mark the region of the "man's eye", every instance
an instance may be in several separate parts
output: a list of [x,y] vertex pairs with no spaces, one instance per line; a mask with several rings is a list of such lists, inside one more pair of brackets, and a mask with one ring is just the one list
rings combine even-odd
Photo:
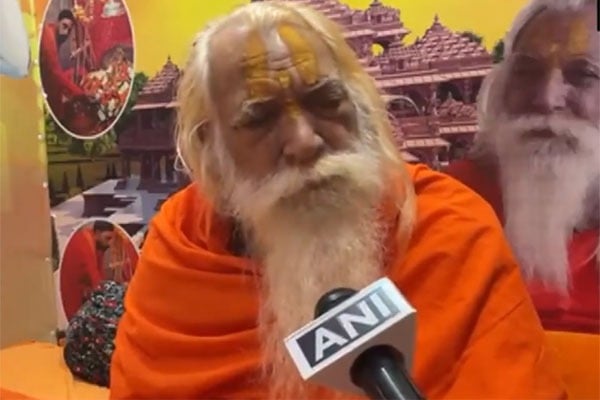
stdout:
[[598,79],[598,73],[590,69],[583,69],[581,70],[574,72],[582,77],[594,79]]
[[599,79],[598,73],[590,69],[583,68],[581,69],[574,69],[565,71],[565,78],[574,85],[583,86],[591,84]]
[[513,74],[520,76],[529,76],[540,73],[539,69],[532,66],[521,65],[517,65],[513,67]]
[[340,106],[342,102],[342,99],[338,97],[332,96],[328,97],[326,96],[321,99],[320,98],[318,106],[328,110],[337,110]]
[[242,127],[251,129],[253,128],[257,128],[266,124],[275,118],[275,113],[269,110],[263,109],[258,109],[247,112],[244,116],[240,124]]

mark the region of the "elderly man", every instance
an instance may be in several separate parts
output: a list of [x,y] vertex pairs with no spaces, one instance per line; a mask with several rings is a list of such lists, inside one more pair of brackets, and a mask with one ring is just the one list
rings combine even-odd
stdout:
[[600,162],[600,50],[599,35],[596,31],[597,4],[595,0],[573,1],[534,0],[518,17],[506,41],[506,58],[486,80],[480,98],[481,128],[469,160],[452,164],[447,172],[474,189],[492,205],[505,226],[505,231],[522,268],[535,304],[545,329],[552,330],[599,333],[599,312],[600,280],[598,252],[599,236]]
[[412,374],[421,391],[429,398],[472,398],[555,399],[564,397],[563,386],[555,372],[539,321],[500,227],[490,207],[474,193],[448,177],[423,167],[407,167],[393,144],[384,104],[372,81],[346,43],[340,30],[322,15],[292,3],[250,3],[211,25],[197,37],[179,88],[178,146],[195,182],[166,201],[154,219],[125,302],[126,312],[120,323],[111,373],[112,399],[236,398],[313,399],[349,398],[346,394],[303,382],[284,349],[283,338],[310,321],[319,296],[336,287],[360,288],[383,276],[390,277],[418,311],[417,349]]

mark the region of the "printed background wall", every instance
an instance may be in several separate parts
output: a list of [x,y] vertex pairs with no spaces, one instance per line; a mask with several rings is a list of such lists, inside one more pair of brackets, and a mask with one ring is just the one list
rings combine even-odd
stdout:
[[[201,1],[133,0],[22,0],[22,5],[29,25],[33,59],[39,56],[38,44],[44,27],[53,24],[54,34],[62,22],[63,29],[47,49],[56,53],[60,85],[54,85],[61,95],[52,94],[56,107],[47,107],[42,115],[39,68],[32,68],[33,80],[12,80],[1,89],[14,94],[10,101],[2,100],[2,112],[15,127],[2,133],[2,161],[12,173],[2,175],[2,186],[12,188],[2,198],[3,217],[18,204],[28,208],[27,215],[3,225],[3,232],[10,230],[14,243],[25,241],[37,251],[30,251],[36,269],[53,271],[58,327],[63,330],[67,322],[61,291],[73,289],[61,289],[61,257],[71,236],[80,226],[88,226],[92,241],[102,236],[94,230],[92,221],[103,220],[117,227],[121,239],[125,238],[141,251],[148,222],[168,196],[187,182],[174,167],[175,153],[172,137],[173,120],[176,107],[174,92],[190,45],[196,32],[210,19],[248,2],[244,0]],[[424,162],[439,169],[450,160],[462,157],[477,129],[474,103],[481,80],[501,55],[501,39],[524,0],[310,0],[312,4],[345,26],[348,39],[384,94],[396,128],[397,142],[407,162]],[[130,264],[137,255],[111,247],[102,250],[94,245],[87,247],[95,265],[80,264],[79,285],[92,286],[111,269]],[[60,16],[64,9],[72,12],[76,28]],[[25,219],[36,222],[30,230],[16,229]],[[53,70],[42,59],[42,72]],[[43,93],[49,94],[52,84],[44,85]],[[89,269],[101,272],[90,278]],[[65,111],[57,117],[54,108]],[[401,100],[406,95],[412,102]],[[42,141],[37,137],[43,129]],[[126,276],[119,272],[110,276]]]

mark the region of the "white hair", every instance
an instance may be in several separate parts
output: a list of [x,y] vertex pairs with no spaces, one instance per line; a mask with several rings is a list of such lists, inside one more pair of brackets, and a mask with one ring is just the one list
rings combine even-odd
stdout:
[[516,17],[509,31],[504,39],[504,54],[505,58],[512,53],[513,47],[516,39],[521,31],[530,20],[542,11],[547,9],[554,10],[570,10],[577,11],[589,5],[596,3],[596,0],[532,0],[522,9]]
[[529,21],[544,10],[568,10],[577,11],[587,6],[596,4],[596,0],[531,0],[516,16],[510,29],[504,37],[504,46],[503,61],[497,64],[483,80],[477,98],[477,116],[480,129],[475,136],[471,156],[480,159],[494,157],[494,153],[490,152],[488,140],[489,133],[487,128],[497,115],[497,110],[501,109],[499,102],[502,96],[502,91],[507,78],[506,59],[512,55],[515,42],[519,34]]

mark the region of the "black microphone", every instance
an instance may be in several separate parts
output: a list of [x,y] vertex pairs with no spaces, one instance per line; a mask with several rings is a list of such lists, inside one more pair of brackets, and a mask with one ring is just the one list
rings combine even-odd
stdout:
[[[404,356],[396,349],[389,345],[382,344],[367,348],[354,361],[350,369],[350,376],[353,383],[362,389],[369,398],[375,400],[425,400],[411,379],[405,367]],[[315,319],[323,314],[352,297],[357,293],[354,289],[339,288],[331,291],[322,296],[315,307]]]

